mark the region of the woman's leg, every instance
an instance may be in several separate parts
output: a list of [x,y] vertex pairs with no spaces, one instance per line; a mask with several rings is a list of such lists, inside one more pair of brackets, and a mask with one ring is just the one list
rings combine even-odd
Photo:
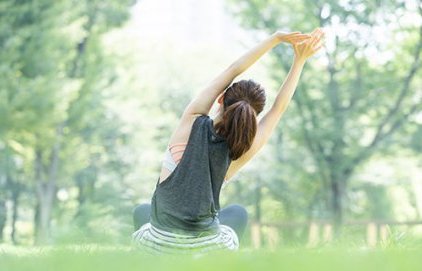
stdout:
[[238,236],[239,240],[241,239],[245,230],[247,223],[248,219],[248,215],[246,209],[240,205],[236,204],[232,204],[220,210],[218,217],[221,224],[226,225],[230,227],[235,231]]
[[149,222],[150,220],[151,208],[151,204],[147,203],[143,204],[141,204],[136,207],[133,212],[133,218],[135,231],[137,230],[143,225]]

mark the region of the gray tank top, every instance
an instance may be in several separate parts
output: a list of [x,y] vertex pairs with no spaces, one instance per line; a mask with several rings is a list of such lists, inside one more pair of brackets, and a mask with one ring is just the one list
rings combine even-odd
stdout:
[[220,209],[219,200],[219,195],[226,173],[231,161],[229,157],[229,149],[226,140],[215,132],[213,125],[213,121],[209,116],[201,115],[195,119],[188,141],[186,148],[179,163],[173,172],[164,180],[161,183],[157,182],[156,188],[151,201],[151,224],[160,229],[171,232],[196,236],[201,235],[215,234],[218,230],[219,222],[217,216]]

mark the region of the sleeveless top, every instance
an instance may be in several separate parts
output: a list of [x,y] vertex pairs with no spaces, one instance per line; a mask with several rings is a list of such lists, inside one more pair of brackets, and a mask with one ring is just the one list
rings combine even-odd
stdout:
[[[179,162],[183,156],[184,151],[186,147],[187,143],[176,143],[178,144],[168,145],[168,146],[165,152],[162,162],[162,167],[166,168],[170,173],[174,170]],[[180,148],[177,150],[173,150],[177,147]]]
[[229,149],[226,140],[215,132],[213,125],[213,121],[208,115],[202,115],[197,117],[194,121],[190,135],[182,158],[172,173],[164,180],[157,184],[151,202],[151,218],[150,222],[155,228],[174,233],[196,236],[200,235],[203,236],[214,234],[219,231],[219,222],[217,216],[220,209],[219,200],[220,191],[227,171],[231,161],[229,157]]

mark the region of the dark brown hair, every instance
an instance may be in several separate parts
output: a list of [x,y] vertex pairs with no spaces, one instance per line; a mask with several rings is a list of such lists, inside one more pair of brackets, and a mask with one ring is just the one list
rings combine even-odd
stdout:
[[265,90],[258,84],[251,80],[242,80],[232,84],[232,85],[227,88],[224,94],[223,101],[224,112],[223,113],[222,121],[216,124],[216,132],[226,138],[230,151],[229,155],[232,160],[236,160],[249,150],[253,142],[257,129],[257,122],[256,117],[264,108],[266,99]]

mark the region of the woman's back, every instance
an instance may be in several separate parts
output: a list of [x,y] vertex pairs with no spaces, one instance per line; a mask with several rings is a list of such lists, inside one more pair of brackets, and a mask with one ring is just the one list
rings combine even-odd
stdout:
[[209,116],[201,115],[194,120],[186,148],[178,165],[168,177],[157,184],[152,201],[151,224],[156,227],[167,231],[189,234],[194,234],[207,232],[214,233],[218,230],[218,224],[217,213],[220,208],[219,201],[219,196],[226,172],[230,164],[229,150],[225,139],[217,134],[214,129],[212,120]]

